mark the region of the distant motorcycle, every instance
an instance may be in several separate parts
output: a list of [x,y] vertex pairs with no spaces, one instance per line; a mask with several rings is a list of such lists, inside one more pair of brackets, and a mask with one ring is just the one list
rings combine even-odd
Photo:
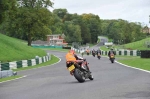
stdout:
[[102,58],[101,57],[100,53],[98,53],[97,56],[98,59]]
[[93,57],[95,57],[95,52],[92,52]]
[[111,63],[114,63],[115,58],[114,54],[110,54],[110,59]]
[[77,82],[82,82],[80,83],[85,82],[86,78],[87,79],[93,80],[94,79],[93,75],[89,72],[88,73],[88,69],[86,65],[88,65],[87,61],[86,60],[79,66],[81,67],[76,67],[74,62],[67,62],[67,65],[68,69],[73,76],[74,74],[74,77],[79,81]]
[[87,52],[87,55],[89,55],[89,52]]

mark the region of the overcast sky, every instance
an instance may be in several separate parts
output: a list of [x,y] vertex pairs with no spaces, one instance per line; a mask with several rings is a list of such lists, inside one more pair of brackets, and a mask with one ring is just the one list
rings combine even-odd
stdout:
[[150,8],[150,0],[52,0],[54,3],[54,9],[61,8],[65,8],[67,9],[69,13],[73,14],[74,13],[80,14],[87,13],[92,13],[99,16],[102,19],[122,19],[134,22],[140,22],[146,25],[150,26],[149,22]]

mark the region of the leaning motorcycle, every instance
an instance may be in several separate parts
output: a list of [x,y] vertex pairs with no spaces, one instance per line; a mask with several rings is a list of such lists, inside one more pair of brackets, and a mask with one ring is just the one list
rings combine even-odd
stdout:
[[92,72],[88,72],[88,67],[85,65],[88,65],[87,61],[85,59],[84,62],[80,65],[79,66],[81,67],[76,66],[74,62],[67,62],[67,66],[69,71],[71,75],[75,75],[73,76],[79,81],[77,82],[83,83],[81,82],[85,82],[86,78],[87,79],[93,80],[94,78],[92,74],[90,73]]
[[114,63],[115,57],[113,53],[112,55],[111,53],[110,58],[111,63]]

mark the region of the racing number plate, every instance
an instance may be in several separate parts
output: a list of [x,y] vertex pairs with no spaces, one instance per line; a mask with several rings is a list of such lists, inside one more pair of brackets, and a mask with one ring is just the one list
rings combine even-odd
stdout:
[[111,55],[111,58],[114,58],[114,55]]
[[72,65],[67,69],[70,71],[74,70],[76,68],[74,67],[76,66]]

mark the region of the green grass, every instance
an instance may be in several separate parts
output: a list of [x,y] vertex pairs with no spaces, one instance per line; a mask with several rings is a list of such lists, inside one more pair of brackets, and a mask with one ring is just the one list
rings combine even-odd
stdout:
[[150,71],[150,59],[136,58],[132,58],[134,59],[131,58],[127,59],[119,60],[117,61],[127,65],[138,68]]
[[[115,57],[117,61],[124,64],[129,66],[138,68],[150,71],[150,64],[149,66],[150,62],[150,59],[144,58],[140,58],[140,56],[122,56],[116,55]],[[102,56],[106,56],[108,55],[104,55]]]
[[66,49],[56,48],[41,48],[39,49],[46,50],[59,51],[68,52],[69,50],[70,49]]
[[104,51],[109,51],[111,49],[107,48],[105,47],[107,46],[101,46],[100,49]]
[[[146,38],[142,40],[134,42],[128,43],[129,44],[116,45],[112,47],[119,49],[124,49],[137,50],[150,50],[150,48],[147,48],[146,42],[149,42],[150,45],[150,37],[149,37],[147,38]],[[104,46],[102,46],[101,49],[105,51],[110,50],[108,49]]]
[[46,52],[44,50],[38,49],[33,48],[29,46],[26,45],[28,44],[24,42],[24,41],[9,37],[2,34],[0,34],[0,60],[2,63],[7,62],[14,61],[25,60],[35,58],[36,55],[37,57],[37,55],[41,57],[46,55]]
[[135,49],[140,50],[150,50],[150,48],[146,48],[148,47],[144,44],[147,42],[150,42],[150,37],[148,38],[146,38],[142,40],[130,43],[122,45],[116,46],[114,47],[117,48],[124,48],[126,49],[137,50]]
[[59,58],[55,57],[57,56],[51,55],[51,60],[37,65],[33,66],[26,67],[22,68],[14,69],[12,70],[15,71],[27,70],[35,68],[37,68],[50,65],[55,63],[59,61]]
[[10,77],[2,78],[1,77],[0,82],[4,82],[10,80],[22,77],[23,76],[12,76]]

